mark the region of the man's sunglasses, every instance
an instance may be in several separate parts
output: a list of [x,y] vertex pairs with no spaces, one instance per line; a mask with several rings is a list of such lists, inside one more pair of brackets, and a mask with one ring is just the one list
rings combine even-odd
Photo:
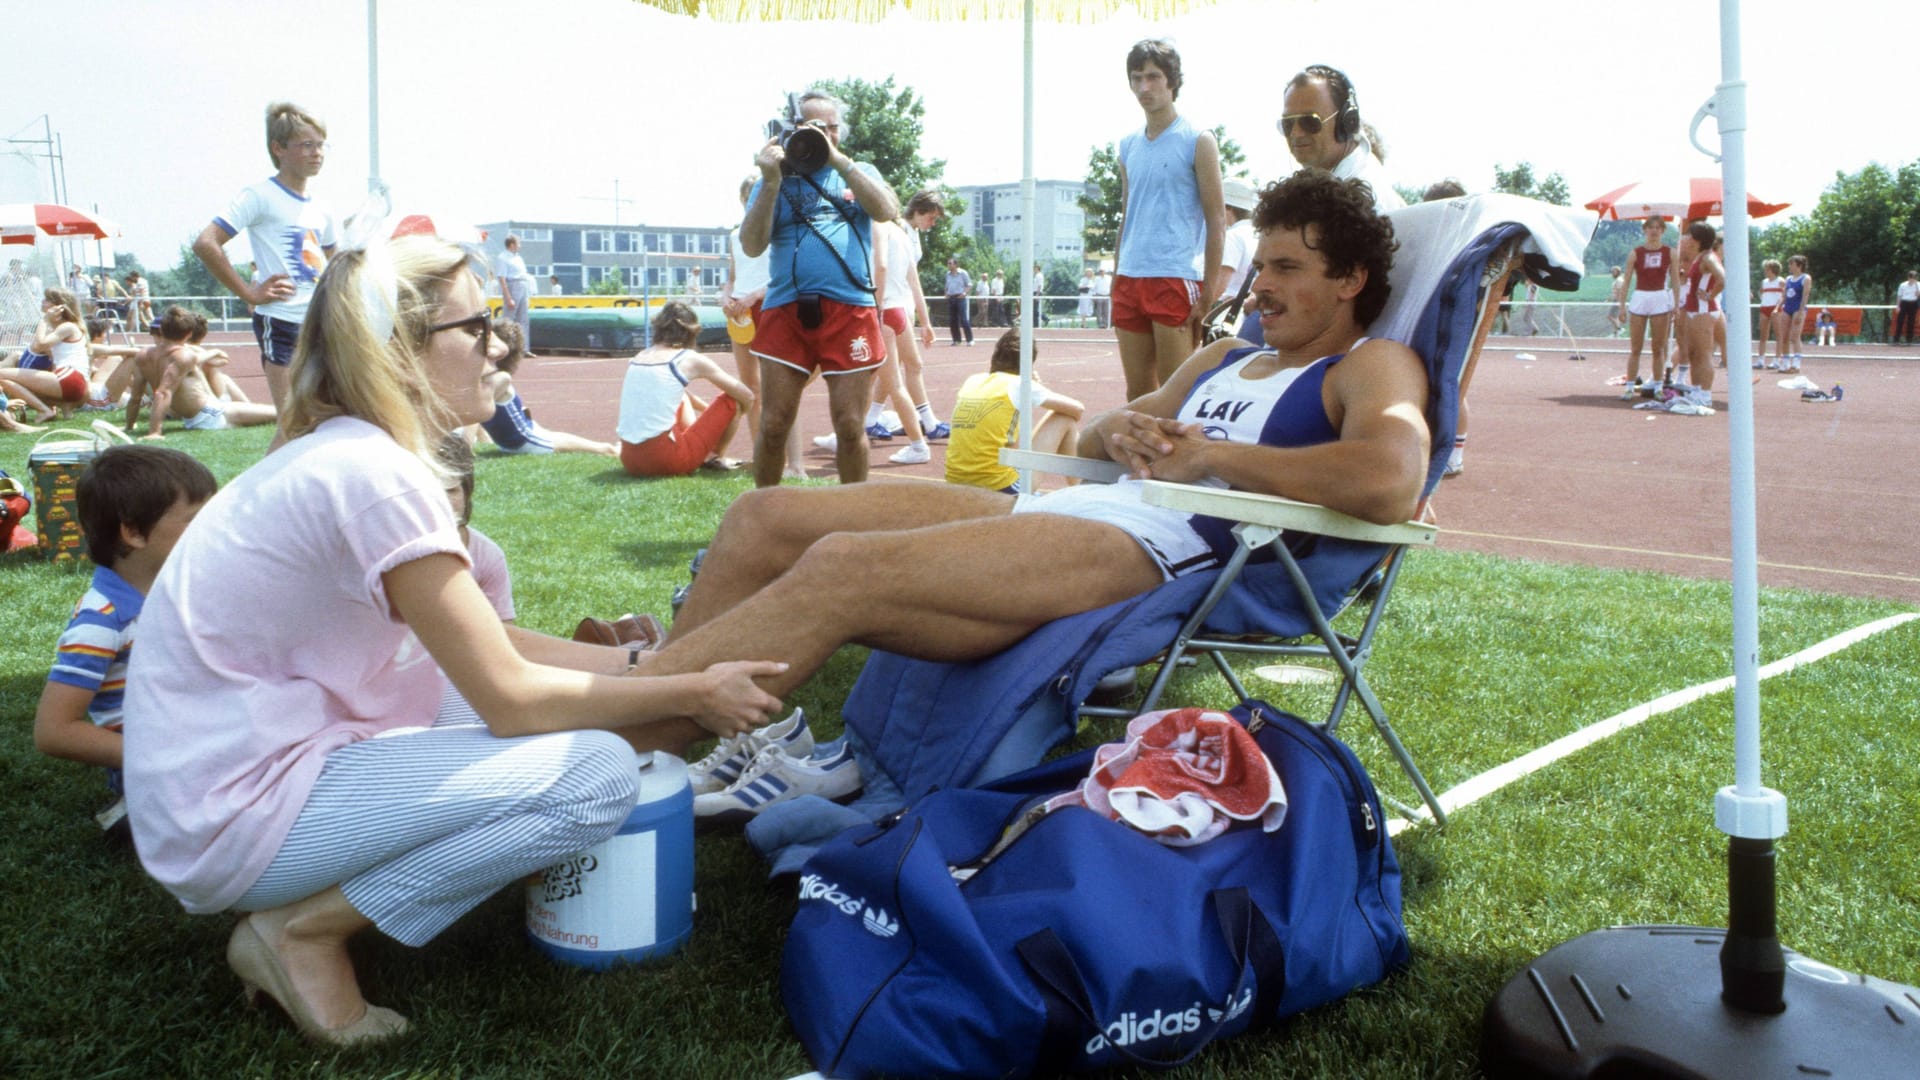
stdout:
[[480,342],[482,352],[491,352],[492,320],[491,313],[485,309],[471,316],[430,326],[427,331],[429,336],[447,330],[460,329],[467,332]]
[[1319,134],[1326,125],[1335,123],[1337,117],[1322,118],[1316,113],[1284,114],[1276,124],[1283,136],[1291,137],[1293,128],[1297,125],[1303,128],[1305,134],[1310,136]]

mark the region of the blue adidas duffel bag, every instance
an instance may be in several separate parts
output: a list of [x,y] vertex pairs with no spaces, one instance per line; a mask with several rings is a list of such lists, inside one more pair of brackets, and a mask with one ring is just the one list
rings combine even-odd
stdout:
[[1091,750],[1011,777],[985,788],[940,790],[877,826],[849,830],[825,845],[802,869],[796,913],[782,959],[782,998],[799,1037],[822,1074],[842,1080],[872,1077],[1012,1077],[1136,1064],[1168,1067],[1186,1062],[1210,1042],[1327,1002],[1384,977],[1408,961],[1397,867],[1373,784],[1347,746],[1296,718],[1257,702],[1234,711],[1276,766],[1289,799],[1285,823],[1274,834],[1241,825],[1197,847],[1171,848],[1087,810],[1071,808],[1036,818],[1034,804],[1079,782],[1090,769]]

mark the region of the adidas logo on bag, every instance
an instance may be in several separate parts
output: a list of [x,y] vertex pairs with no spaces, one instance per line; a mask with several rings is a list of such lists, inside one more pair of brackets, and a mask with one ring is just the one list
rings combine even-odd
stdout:
[[1203,1011],[1210,1022],[1219,1023],[1238,1018],[1253,1002],[1253,990],[1247,989],[1240,998],[1229,1003],[1224,1013],[1219,1008],[1207,1007],[1196,1001],[1190,1008],[1169,1012],[1156,1008],[1151,1014],[1143,1015],[1130,1011],[1125,1013],[1086,1043],[1083,1049],[1085,1054],[1091,1056],[1111,1046],[1123,1047],[1194,1032],[1199,1029]]
[[800,879],[798,897],[802,901],[816,900],[824,902],[851,916],[859,914],[866,905],[864,899],[850,897],[835,883],[825,881],[816,874],[806,874]]
[[862,920],[865,929],[881,938],[890,938],[898,932],[900,924],[897,919],[891,919],[883,909],[866,908]]

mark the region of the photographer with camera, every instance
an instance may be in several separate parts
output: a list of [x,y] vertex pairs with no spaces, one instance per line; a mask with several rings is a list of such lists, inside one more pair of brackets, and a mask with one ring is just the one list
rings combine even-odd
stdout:
[[864,418],[872,374],[885,358],[870,271],[872,222],[898,218],[898,198],[870,164],[853,162],[839,148],[845,105],[827,92],[812,90],[789,98],[788,117],[769,123],[769,138],[754,159],[763,176],[751,195],[740,233],[741,250],[750,258],[769,251],[770,281],[752,348],[761,368],[762,410],[754,457],[755,481],[759,487],[779,485],[785,464],[785,446],[804,386],[816,369],[825,377],[836,438],[836,467],[842,484],[865,480],[869,463]]

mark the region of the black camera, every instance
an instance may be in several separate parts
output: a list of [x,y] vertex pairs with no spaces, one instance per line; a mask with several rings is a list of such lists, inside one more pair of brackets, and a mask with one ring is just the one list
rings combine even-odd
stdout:
[[810,175],[826,165],[829,154],[829,145],[825,131],[817,123],[803,120],[799,106],[799,95],[790,92],[787,97],[787,114],[767,122],[767,137],[778,139],[785,153],[781,168],[788,175]]

